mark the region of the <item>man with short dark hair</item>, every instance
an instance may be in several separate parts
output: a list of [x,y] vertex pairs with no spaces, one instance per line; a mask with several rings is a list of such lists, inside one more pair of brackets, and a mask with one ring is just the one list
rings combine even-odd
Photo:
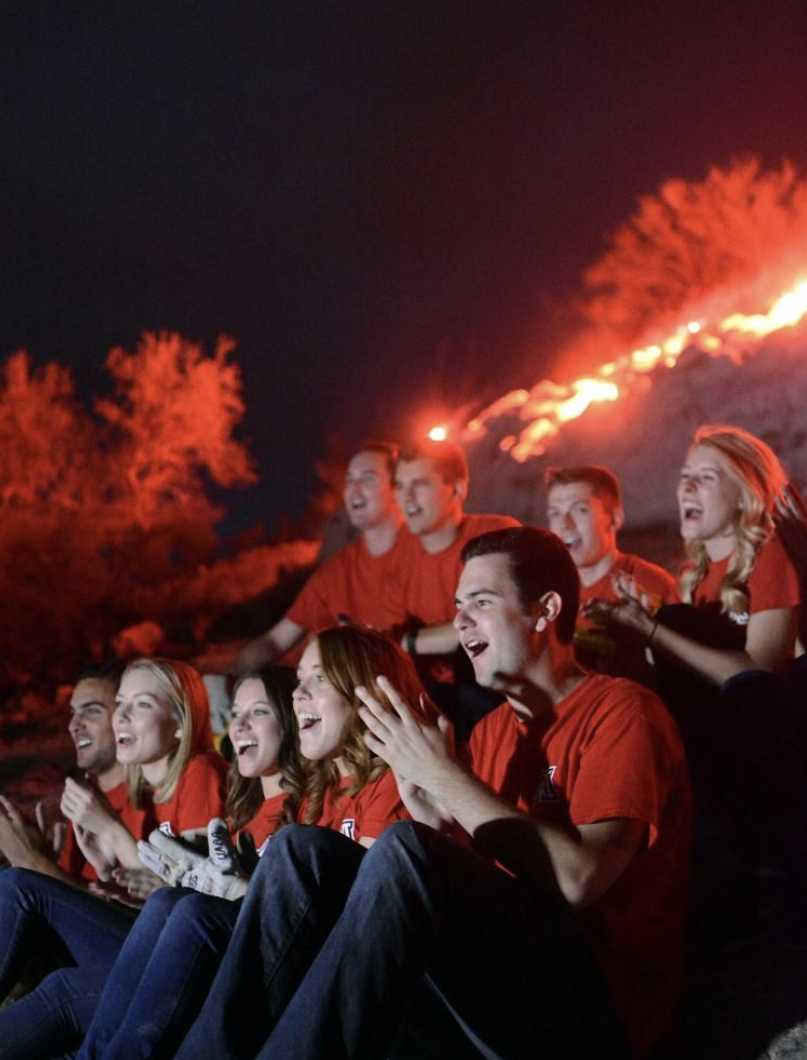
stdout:
[[401,448],[395,472],[395,490],[398,504],[411,535],[391,574],[386,601],[388,613],[384,626],[403,634],[402,645],[412,656],[429,656],[423,674],[433,679],[450,680],[452,675],[446,658],[457,649],[458,641],[453,625],[454,594],[461,563],[462,547],[472,538],[487,531],[519,524],[513,518],[494,514],[465,514],[464,507],[469,481],[467,461],[461,448],[452,442],[424,439]]
[[344,501],[350,523],[360,534],[358,540],[332,556],[314,571],[285,615],[270,630],[247,645],[231,666],[233,674],[241,674],[271,663],[296,646],[306,634],[349,620],[379,627],[384,627],[387,613],[384,598],[388,580],[409,535],[402,527],[402,518],[395,500],[392,483],[399,448],[392,443],[381,441],[364,442],[349,461],[345,478]]
[[470,746],[470,770],[452,757],[444,732],[380,678],[389,705],[358,688],[368,746],[395,770],[402,796],[415,821],[392,825],[367,852],[322,829],[287,827],[271,841],[278,846],[253,876],[235,932],[201,1016],[179,1057],[197,1056],[202,1045],[218,1056],[240,1055],[240,1035],[252,1036],[248,1053],[264,1060],[334,1060],[396,1056],[495,1057],[507,1060],[645,1055],[669,1030],[682,972],[688,869],[689,783],[678,730],[655,695],[635,683],[580,671],[571,648],[579,585],[569,554],[555,534],[524,526],[488,533],[465,545],[454,623],[480,683],[501,693],[506,700],[475,727]]
[[[75,747],[77,767],[84,775],[87,783],[99,792],[113,811],[119,812],[127,799],[123,768],[116,760],[116,744],[111,722],[120,672],[116,664],[87,666],[81,671],[71,696],[69,731]],[[97,874],[82,852],[77,842],[72,823],[68,824],[64,845],[57,857],[48,847],[44,837],[45,827],[40,807],[37,812],[38,829],[34,830],[25,821],[18,809],[5,797],[0,796],[0,850],[12,866],[29,869],[71,882],[97,880]]]
[[[614,584],[620,579],[630,579],[649,608],[655,610],[664,603],[672,603],[678,601],[678,591],[675,579],[664,569],[637,556],[621,553],[617,546],[617,534],[625,522],[619,483],[615,475],[607,468],[597,465],[581,465],[567,468],[551,467],[545,473],[548,527],[564,541],[577,568],[581,584],[581,608],[594,599],[617,602],[619,598]],[[582,614],[578,623],[584,627],[589,624]]]

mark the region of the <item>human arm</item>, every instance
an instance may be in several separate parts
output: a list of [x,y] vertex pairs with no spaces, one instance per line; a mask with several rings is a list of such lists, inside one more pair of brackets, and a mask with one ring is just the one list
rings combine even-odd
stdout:
[[37,804],[37,828],[30,826],[16,807],[5,796],[0,796],[0,850],[11,866],[33,870],[55,878],[69,882],[75,882],[71,876],[58,865],[54,858],[55,851],[49,847],[41,805]]
[[614,584],[621,602],[593,601],[585,608],[585,616],[631,631],[655,652],[659,651],[683,664],[710,683],[718,686],[731,677],[746,670],[757,669],[774,672],[781,668],[788,654],[793,638],[796,616],[793,608],[775,608],[752,613],[746,628],[746,642],[744,650],[736,650],[711,647],[657,622],[628,582],[621,578]]
[[238,854],[234,847],[225,822],[220,818],[214,818],[209,822],[207,832],[209,853],[205,855],[184,843],[157,830],[152,832],[148,841],[138,842],[138,853],[143,866],[161,878],[162,882],[175,886],[182,886],[207,894],[231,900],[243,897],[248,885],[248,877],[242,869]]
[[807,503],[798,488],[792,484],[788,484],[777,498],[774,514],[776,532],[799,579],[801,594],[801,605],[799,615],[799,640],[803,650],[807,646],[807,608],[804,601],[807,596]]
[[296,645],[306,633],[305,629],[285,616],[265,633],[251,641],[241,652],[230,665],[229,671],[232,675],[237,676],[256,670],[273,662]]
[[439,655],[450,654],[458,648],[459,644],[458,634],[452,623],[441,624],[441,625],[425,627],[407,632],[401,639],[401,646],[412,655]]
[[135,840],[127,828],[99,796],[95,789],[67,777],[61,801],[61,811],[72,823],[79,839],[79,829],[96,837],[95,846],[107,860],[112,856],[122,868],[140,868]]
[[641,847],[647,833],[646,823],[626,817],[579,825],[537,819],[524,814],[474,777],[451,757],[437,727],[418,719],[384,677],[378,681],[393,707],[392,714],[363,690],[356,690],[362,700],[361,715],[370,732],[364,737],[369,747],[401,775],[436,802],[490,855],[521,877],[575,907],[587,906],[605,892],[615,881]]

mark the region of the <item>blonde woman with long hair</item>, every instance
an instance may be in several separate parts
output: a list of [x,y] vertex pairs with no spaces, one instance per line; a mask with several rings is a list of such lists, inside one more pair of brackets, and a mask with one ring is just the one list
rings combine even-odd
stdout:
[[[118,884],[140,899],[162,885],[161,879],[141,867],[135,842],[157,828],[186,839],[206,830],[208,820],[223,813],[225,762],[213,751],[206,690],[199,674],[184,662],[141,659],[129,665],[121,678],[113,720],[118,760],[124,765],[130,798],[117,820],[95,794],[67,781],[62,801],[63,812],[73,822],[78,840],[104,880],[112,874]],[[135,911],[50,877],[16,868],[0,873],[0,998],[17,980],[28,952],[52,953],[56,962],[66,966],[46,977],[35,990],[0,1012],[0,1055],[5,1059],[59,1056],[80,1042],[79,1026],[88,1024],[95,1001],[86,985],[109,969],[136,916]]]
[[[624,602],[615,605],[597,604],[591,612],[637,632],[655,655],[667,656],[715,687],[746,670],[780,672],[794,647],[799,605],[799,580],[774,532],[774,507],[787,479],[771,447],[744,430],[734,426],[704,425],[697,430],[682,466],[677,492],[681,533],[690,562],[682,576],[682,599],[704,615],[712,614],[726,632],[722,637],[687,635],[687,623],[665,624],[665,612],[652,616],[624,585],[620,586]],[[698,615],[689,624],[694,629]]]

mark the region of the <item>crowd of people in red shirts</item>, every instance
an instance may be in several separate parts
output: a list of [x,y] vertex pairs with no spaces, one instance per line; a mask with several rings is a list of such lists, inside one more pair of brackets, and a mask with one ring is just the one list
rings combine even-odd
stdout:
[[[736,931],[779,930],[784,944],[800,936],[792,913],[806,875],[801,821],[783,808],[801,806],[804,676],[800,602],[807,571],[807,508],[768,445],[736,426],[703,426],[685,455],[677,493],[686,559],[680,578],[616,545],[625,518],[618,479],[602,466],[555,467],[546,472],[547,529],[521,525],[510,516],[465,513],[469,471],[463,452],[451,442],[363,443],[348,464],[343,498],[356,540],[317,567],[284,617],[234,658],[231,720],[223,748],[215,749],[205,683],[187,662],[147,658],[84,670],[72,693],[70,726],[80,775],[66,780],[60,806],[67,830],[54,849],[45,821],[32,822],[0,795],[0,938],[0,996],[14,999],[0,1010],[0,1060],[149,1058],[513,1058],[648,1055],[671,1031],[684,970],[693,868],[714,887],[694,919],[703,942],[720,945]],[[731,850],[731,882],[710,870]],[[760,900],[776,880],[778,919]]]

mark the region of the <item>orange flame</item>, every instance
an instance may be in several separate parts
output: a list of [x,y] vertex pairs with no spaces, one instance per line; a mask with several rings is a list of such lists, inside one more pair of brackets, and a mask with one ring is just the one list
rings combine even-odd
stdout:
[[529,390],[513,390],[495,401],[470,421],[461,432],[461,440],[471,440],[486,434],[488,422],[505,414],[518,412],[519,419],[531,421],[517,435],[511,434],[501,440],[500,449],[519,462],[544,453],[550,440],[556,436],[563,424],[579,417],[595,402],[614,401],[630,390],[640,376],[645,376],[660,365],[672,368],[685,349],[694,346],[710,355],[738,358],[737,342],[745,337],[759,339],[783,328],[797,326],[807,315],[807,280],[802,280],[779,297],[765,314],[734,313],[713,324],[703,320],[691,319],[662,340],[635,349],[602,366],[593,378],[582,378],[564,386],[545,379]]

